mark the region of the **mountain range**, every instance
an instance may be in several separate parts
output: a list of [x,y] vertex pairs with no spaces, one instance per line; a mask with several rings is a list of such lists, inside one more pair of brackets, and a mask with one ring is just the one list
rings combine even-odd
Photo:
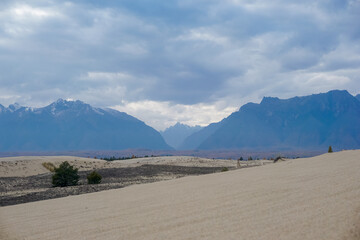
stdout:
[[317,94],[301,97],[296,97],[288,99],[282,99],[271,97],[264,97],[260,104],[250,103],[244,105],[240,109],[218,123],[213,123],[199,131],[186,138],[180,148],[183,149],[199,149],[204,150],[213,149],[276,150],[291,150],[304,149],[311,150],[326,149],[329,145],[338,150],[345,149],[360,148],[360,107],[359,94],[355,97],[350,94],[346,91],[335,90],[327,93]]
[[336,150],[360,148],[360,95],[354,96],[344,90],[334,90],[324,93],[286,99],[281,99],[274,97],[264,97],[260,103],[250,103],[243,105],[240,109],[221,121],[202,128],[198,126],[192,127],[179,123],[160,133],[143,122],[125,113],[107,108],[96,108],[80,101],[68,101],[61,99],[43,108],[31,108],[13,104],[7,107],[0,105],[0,151],[55,151],[78,150],[113,150],[136,149],[169,150],[175,148],[181,150],[246,150],[265,151],[284,150],[288,151],[309,150],[324,150],[330,145]]
[[167,144],[176,149],[180,146],[187,137],[196,132],[202,129],[202,127],[200,126],[188,126],[188,125],[177,122],[176,124],[160,132]]
[[6,108],[0,104],[0,124],[1,128],[0,139],[0,151],[38,151],[81,150],[117,150],[133,148],[158,149],[172,149],[164,141],[159,132],[148,126],[143,122],[125,113],[106,108],[95,108],[87,104],[80,101],[68,101],[61,99],[43,108],[34,108],[24,107],[17,104],[13,104]]

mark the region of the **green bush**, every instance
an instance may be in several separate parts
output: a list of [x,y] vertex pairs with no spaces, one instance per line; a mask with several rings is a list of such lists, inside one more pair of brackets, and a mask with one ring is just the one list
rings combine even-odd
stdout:
[[66,160],[65,162],[61,163],[59,167],[54,169],[55,174],[52,177],[52,183],[54,187],[61,187],[72,186],[77,185],[78,182],[80,177],[78,174],[78,169],[71,166]]
[[88,184],[97,184],[101,183],[102,176],[98,173],[95,171],[91,172],[91,173],[87,175],[87,178]]
[[223,167],[221,171],[221,172],[225,172],[229,170],[227,167]]

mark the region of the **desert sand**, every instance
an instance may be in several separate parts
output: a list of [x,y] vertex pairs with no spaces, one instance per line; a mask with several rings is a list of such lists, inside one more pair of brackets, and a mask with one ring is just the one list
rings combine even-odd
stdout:
[[[238,161],[230,160],[218,160],[186,156],[157,157],[145,158],[136,158],[128,160],[115,161],[109,162],[104,160],[100,160],[67,156],[49,156],[47,157],[24,157],[0,158],[0,207],[56,198],[120,188],[135,184],[141,184],[167,180],[189,176],[194,176],[213,173],[222,171],[225,166],[228,170],[236,169]],[[67,161],[72,165],[79,169],[80,178],[78,185],[64,188],[57,187],[57,188],[52,187],[52,177],[53,173],[49,171],[55,166],[59,166],[62,161]],[[102,177],[101,184],[91,185],[87,184],[86,177],[92,170],[96,170]],[[272,163],[272,161],[260,160],[241,162],[242,167],[249,167]]]
[[263,166],[207,175],[186,177],[178,179],[147,184],[135,185],[119,189],[4,207],[0,207],[0,239],[154,239],[294,239],[360,239],[360,149],[326,154],[312,158],[289,160]]

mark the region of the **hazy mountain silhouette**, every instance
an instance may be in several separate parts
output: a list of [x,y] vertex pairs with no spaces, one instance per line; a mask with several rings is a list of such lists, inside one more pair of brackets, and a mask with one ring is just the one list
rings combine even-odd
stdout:
[[43,108],[33,108],[23,107],[17,104],[13,104],[6,108],[0,105],[0,124],[1,128],[0,139],[0,151],[39,151],[62,150],[116,150],[132,148],[161,149],[170,149],[158,132],[141,121],[125,113],[110,109],[95,108],[80,101],[67,101],[60,99],[59,100]]
[[218,123],[213,123],[193,134],[187,137],[178,148],[182,150],[193,149],[197,149],[200,145],[203,142],[208,138],[222,125],[223,121],[222,121]]
[[160,132],[167,144],[177,149],[187,137],[196,132],[202,129],[202,127],[200,126],[194,126],[192,127],[178,122],[175,125],[168,128],[163,131]]
[[276,98],[268,97],[264,97],[261,104],[249,103],[241,107],[239,111],[233,113],[228,117],[217,123],[212,124],[187,138],[182,146],[183,149],[255,149],[262,150],[277,149],[281,150],[304,149],[310,150],[325,149],[330,145],[336,150],[356,148],[360,148],[360,101],[346,91],[333,90],[327,93],[318,94],[302,97],[296,97],[283,100]]

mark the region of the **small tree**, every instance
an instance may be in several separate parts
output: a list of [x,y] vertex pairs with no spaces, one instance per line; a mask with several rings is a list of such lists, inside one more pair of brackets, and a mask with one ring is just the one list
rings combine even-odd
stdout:
[[328,153],[332,153],[333,151],[331,146],[329,146],[328,151]]
[[62,187],[69,186],[77,185],[78,182],[80,177],[78,174],[78,169],[72,166],[66,161],[62,163],[61,163],[59,167],[54,169],[55,174],[52,177],[52,183],[54,187],[58,187],[58,186]]
[[87,178],[88,184],[97,184],[101,183],[102,176],[98,173],[95,171],[91,172],[91,173],[87,175]]

